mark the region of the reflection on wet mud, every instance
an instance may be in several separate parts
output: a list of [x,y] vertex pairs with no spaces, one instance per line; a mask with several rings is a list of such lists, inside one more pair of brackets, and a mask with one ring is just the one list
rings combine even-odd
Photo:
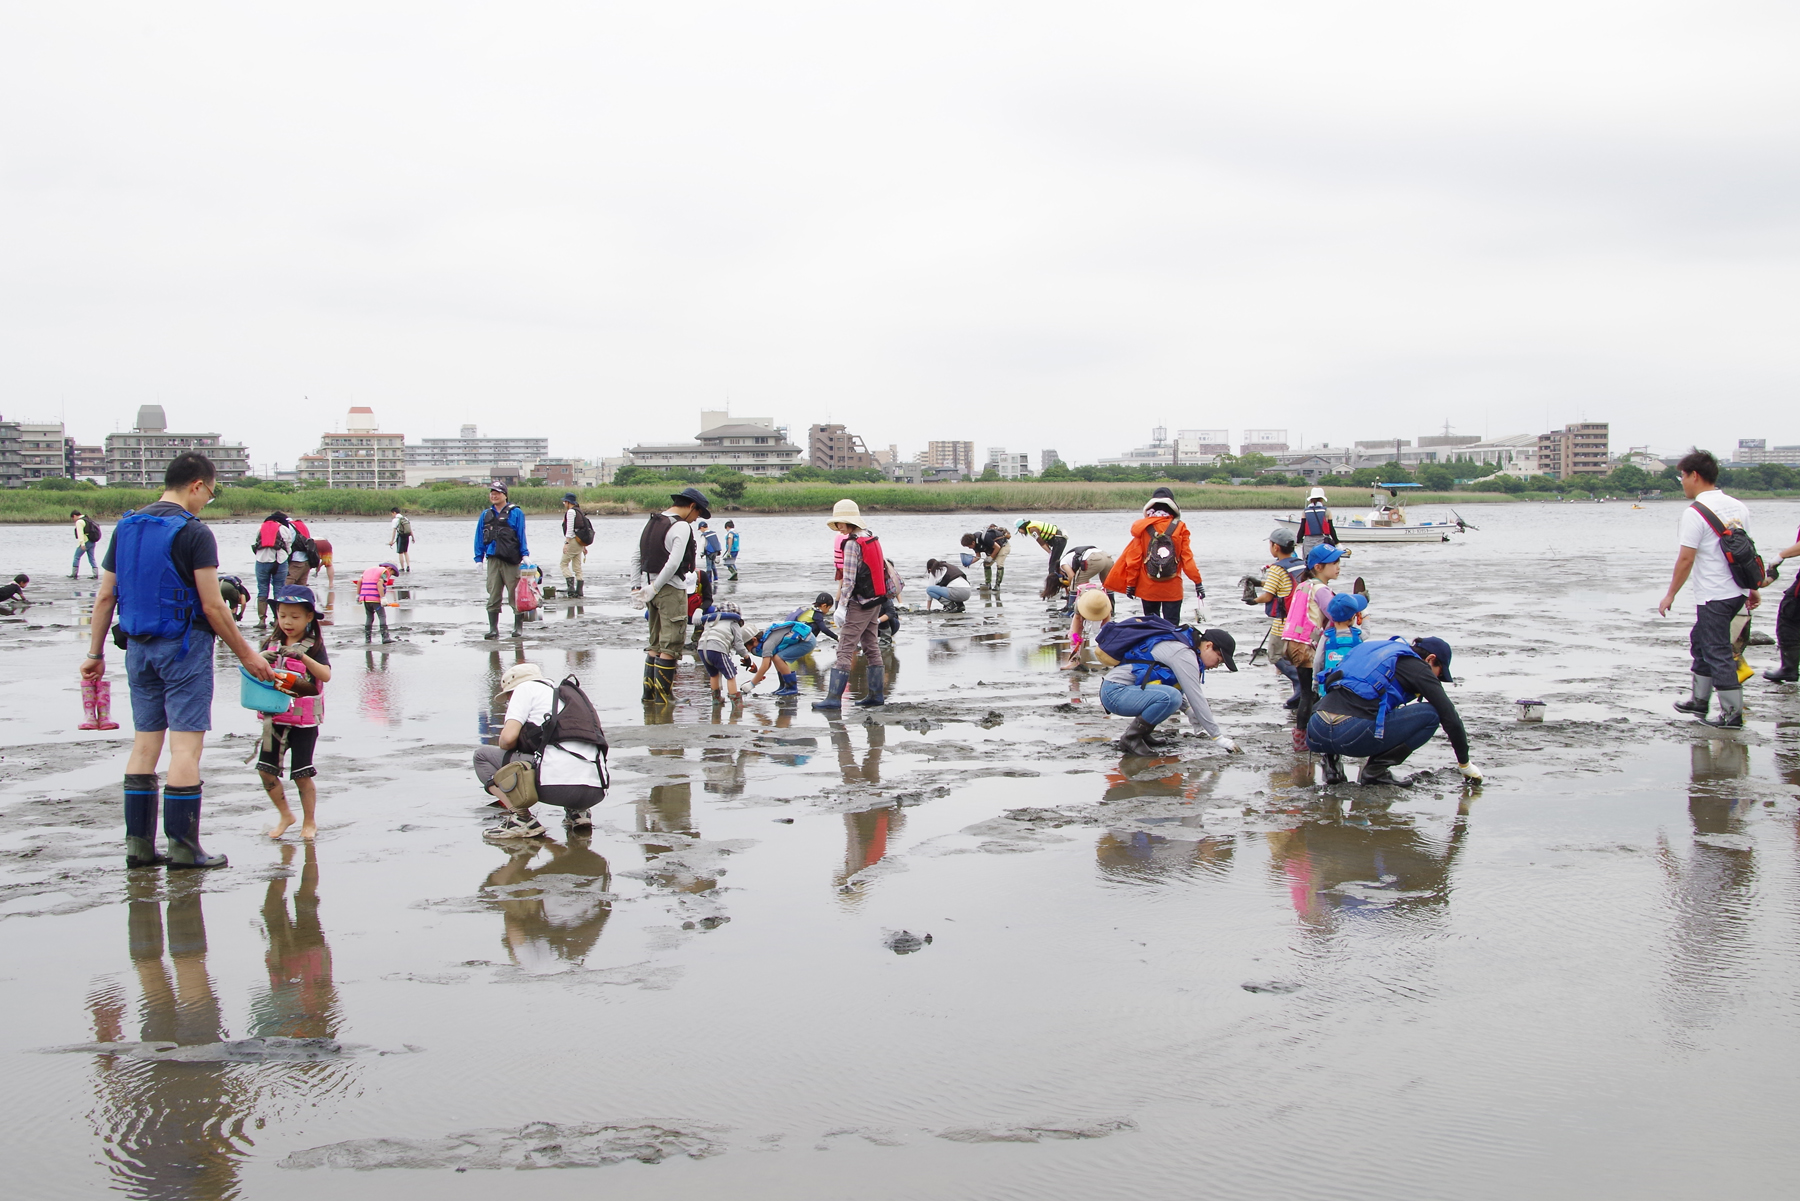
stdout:
[[1286,887],[1293,908],[1304,927],[1322,934],[1334,931],[1342,920],[1375,915],[1399,905],[1443,905],[1450,899],[1452,871],[1467,836],[1471,801],[1466,797],[1460,802],[1448,836],[1438,841],[1417,828],[1409,818],[1395,818],[1379,808],[1372,811],[1328,801],[1324,812],[1295,828],[1267,834],[1273,872]]
[[698,894],[713,890],[718,883],[714,877],[694,873],[675,853],[685,848],[687,840],[697,840],[700,835],[693,822],[691,785],[686,781],[653,786],[637,805],[637,828],[640,835],[668,834],[677,836],[666,841],[639,837],[647,862],[654,868],[664,856],[674,856],[664,870],[653,871],[651,878],[657,883],[676,891]]
[[589,834],[570,832],[566,845],[548,837],[514,849],[507,862],[489,874],[481,889],[485,903],[500,910],[504,923],[503,941],[514,964],[527,971],[542,974],[584,964],[612,913],[611,874],[608,861],[591,847]]
[[[251,1000],[252,1034],[298,1038],[336,1038],[340,1021],[339,1002],[333,977],[331,953],[319,917],[317,846],[310,840],[305,845],[299,886],[293,897],[291,915],[287,893],[289,880],[285,874],[269,882],[261,912],[267,941],[268,989]],[[292,844],[280,847],[283,867],[292,865],[297,850]]]
[[390,656],[389,652],[365,649],[365,671],[358,685],[360,713],[369,720],[389,725],[399,725],[402,719],[394,700],[393,691],[394,686],[388,675]]
[[1755,792],[1745,785],[1750,774],[1750,747],[1731,738],[1694,743],[1690,749],[1688,808],[1694,842],[1684,858],[1664,836],[1658,851],[1668,889],[1674,947],[1670,957],[1666,1003],[1676,1022],[1687,1029],[1715,1025],[1747,977],[1755,952],[1750,925],[1756,889],[1754,844],[1743,821],[1755,806]]

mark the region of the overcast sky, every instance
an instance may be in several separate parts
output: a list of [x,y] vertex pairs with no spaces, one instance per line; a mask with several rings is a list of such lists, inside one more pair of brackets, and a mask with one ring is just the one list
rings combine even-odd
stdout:
[[592,455],[695,432],[702,407],[806,424],[842,420],[875,447],[949,437],[1087,462],[1147,440],[1149,427],[1285,427],[1312,442],[1456,432],[1501,436],[1582,419],[1611,421],[1614,446],[1727,448],[1746,435],[1799,443],[1800,9],[1777,3],[1148,3],[382,4],[175,3],[8,4],[0,15],[0,414],[66,421],[83,442],[130,425],[139,403],[161,401],[175,428],[218,430],[287,467],[359,403],[410,438],[454,434],[458,425],[550,436],[553,453]]

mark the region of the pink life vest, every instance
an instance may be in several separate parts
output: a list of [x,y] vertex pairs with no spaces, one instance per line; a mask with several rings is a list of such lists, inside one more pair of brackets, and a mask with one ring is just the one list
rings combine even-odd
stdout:
[[[324,709],[322,693],[323,685],[315,682],[320,694],[294,698],[292,707],[285,713],[270,714],[270,720],[275,724],[293,726],[315,726],[321,723]],[[275,670],[292,672],[302,675],[308,674],[306,666],[299,658],[284,655],[279,657],[273,665]]]
[[362,574],[358,587],[358,600],[364,603],[380,603],[383,598],[384,579],[386,569],[379,565],[368,569]]
[[1324,628],[1313,616],[1315,609],[1322,615],[1331,594],[1329,587],[1320,580],[1298,581],[1290,598],[1282,635],[1290,641],[1309,643],[1315,641]]

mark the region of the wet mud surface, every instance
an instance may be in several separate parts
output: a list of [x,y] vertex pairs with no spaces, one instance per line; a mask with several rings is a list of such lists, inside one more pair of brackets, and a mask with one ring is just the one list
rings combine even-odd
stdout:
[[[646,712],[637,700],[643,621],[630,611],[622,572],[640,522],[601,520],[582,601],[552,600],[520,641],[482,642],[481,583],[467,552],[471,522],[423,522],[389,645],[365,642],[350,579],[384,554],[385,524],[333,525],[340,565],[314,844],[262,838],[274,815],[247,761],[256,735],[224,658],[206,761],[206,842],[233,866],[190,874],[123,870],[118,791],[130,726],[119,655],[109,664],[121,732],[81,734],[75,677],[93,585],[57,577],[66,530],[0,529],[8,570],[29,570],[38,603],[0,619],[10,687],[0,692],[0,976],[17,1188],[30,1197],[394,1197],[521,1196],[742,1197],[1541,1196],[1784,1195],[1792,1172],[1800,786],[1800,689],[1750,683],[1746,730],[1720,736],[1669,711],[1686,678],[1686,621],[1656,619],[1677,508],[1492,506],[1477,532],[1446,546],[1358,548],[1345,575],[1368,580],[1371,635],[1436,633],[1455,645],[1456,699],[1487,782],[1465,787],[1441,737],[1414,757],[1415,789],[1320,788],[1316,761],[1292,750],[1280,676],[1248,661],[1263,626],[1229,582],[1260,566],[1266,514],[1197,514],[1194,544],[1246,670],[1208,673],[1208,696],[1241,755],[1186,734],[1156,759],[1120,758],[1093,671],[1063,671],[1066,624],[1035,598],[1044,556],[1019,546],[1002,592],[957,615],[910,615],[887,658],[893,703],[829,720],[813,710],[830,646],[801,670],[803,697],[714,706],[689,662],[672,710]],[[524,660],[583,679],[611,737],[614,788],[591,831],[496,847],[468,754],[499,722],[491,696],[505,667]],[[758,626],[827,585],[830,539],[820,520],[746,517],[743,579],[723,588]],[[869,515],[910,577],[985,519]],[[1130,514],[1076,514],[1061,522],[1079,542],[1122,542]],[[1758,535],[1779,546],[1800,505],[1753,505]],[[1543,724],[1516,719],[1524,697],[1547,702]],[[222,546],[243,545],[250,527],[221,525]]]

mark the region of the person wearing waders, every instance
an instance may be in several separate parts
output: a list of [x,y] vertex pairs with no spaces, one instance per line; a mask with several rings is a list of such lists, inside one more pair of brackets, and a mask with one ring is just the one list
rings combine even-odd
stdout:
[[507,485],[496,480],[489,490],[490,505],[478,518],[474,541],[474,562],[486,564],[488,632],[483,636],[484,640],[498,640],[499,613],[503,604],[513,608],[513,638],[520,638],[523,616],[519,612],[517,595],[520,564],[529,554],[523,510],[509,502]]
[[[1695,449],[1676,464],[1682,489],[1689,502],[1678,521],[1679,549],[1669,588],[1659,604],[1658,614],[1666,616],[1683,586],[1689,584],[1697,615],[1690,632],[1691,696],[1674,704],[1676,711],[1694,715],[1705,724],[1720,728],[1742,728],[1742,691],[1731,641],[1731,620],[1747,607],[1753,611],[1760,603],[1761,568],[1746,562],[1734,566],[1724,550],[1724,538],[1741,535],[1748,521],[1748,508],[1718,489],[1719,463],[1710,452]],[[1715,693],[1721,706],[1717,719],[1708,715]]]
[[671,495],[671,508],[648,518],[632,560],[632,596],[635,604],[648,610],[648,638],[642,695],[644,704],[666,704],[672,702],[676,665],[683,652],[688,619],[688,593],[698,586],[694,574],[697,550],[692,523],[710,516],[710,503],[700,491],[690,487]]
[[1308,748],[1324,756],[1324,784],[1344,784],[1343,756],[1367,757],[1358,779],[1360,784],[1411,787],[1411,779],[1394,776],[1393,771],[1442,727],[1454,750],[1461,775],[1478,782],[1483,774],[1471,763],[1466,729],[1442,685],[1454,682],[1450,671],[1451,649],[1448,643],[1436,637],[1422,637],[1409,644],[1398,637],[1355,646],[1322,682],[1327,691],[1315,707],[1306,731]]
[[858,648],[865,654],[868,686],[865,696],[855,702],[860,708],[885,705],[885,667],[881,658],[877,623],[888,594],[887,563],[878,538],[861,523],[859,506],[851,499],[838,501],[827,526],[842,536],[842,573],[836,605],[840,632],[836,659],[827,679],[827,697],[813,704],[814,710],[839,711]]
[[562,531],[564,538],[560,567],[566,586],[566,594],[570,597],[585,596],[584,561],[594,537],[591,521],[580,509],[576,492],[568,492],[563,495]]
[[1295,535],[1284,527],[1276,527],[1269,536],[1269,551],[1274,561],[1266,566],[1261,591],[1246,604],[1263,604],[1271,622],[1267,638],[1273,649],[1270,657],[1275,667],[1293,686],[1292,693],[1283,708],[1295,709],[1300,701],[1300,686],[1297,668],[1280,653],[1284,632],[1285,617],[1294,588],[1294,581],[1304,567],[1304,560],[1295,555]]
[[1174,625],[1180,624],[1183,595],[1182,575],[1192,581],[1197,599],[1205,596],[1201,574],[1192,553],[1189,533],[1170,490],[1161,486],[1144,507],[1143,516],[1132,525],[1131,540],[1117,557],[1106,577],[1106,589],[1140,601],[1144,616],[1158,616]]
[[1313,487],[1309,493],[1305,507],[1300,518],[1299,545],[1302,556],[1320,545],[1338,546],[1338,537],[1328,508],[1325,490],[1321,487]]
[[990,524],[985,531],[963,535],[960,544],[982,559],[984,582],[981,588],[984,592],[999,588],[1003,584],[1006,559],[1010,552],[1010,533],[998,525]]
[[[1777,683],[1800,683],[1800,573],[1783,595],[1777,611],[1776,628],[1776,642],[1781,658],[1780,667],[1764,673],[1765,679]],[[1778,553],[1777,563],[1800,555],[1800,533],[1797,533],[1795,544]],[[1774,583],[1772,578],[1765,585]]]
[[1104,661],[1114,664],[1101,681],[1100,701],[1107,713],[1132,717],[1132,722],[1117,744],[1126,755],[1153,756],[1159,752],[1151,737],[1157,724],[1185,709],[1193,726],[1230,753],[1240,750],[1236,742],[1224,734],[1211,713],[1202,689],[1205,670],[1223,666],[1235,673],[1235,639],[1224,630],[1176,626],[1152,615],[1107,623],[1095,638],[1096,646]]
[[[127,867],[213,868],[227,866],[227,856],[205,853],[198,838],[203,794],[199,765],[210,724],[214,679],[213,635],[221,637],[249,674],[262,681],[273,679],[269,665],[241,634],[220,593],[216,539],[197,516],[217,495],[216,469],[205,455],[190,450],[174,457],[166,471],[160,500],[119,520],[105,553],[87,654],[79,672],[83,680],[99,682],[105,674],[104,644],[116,610],[123,637],[135,735],[123,778]],[[168,856],[157,853],[154,832],[159,801],[156,769],[166,740],[170,751],[167,785],[161,797]]]

